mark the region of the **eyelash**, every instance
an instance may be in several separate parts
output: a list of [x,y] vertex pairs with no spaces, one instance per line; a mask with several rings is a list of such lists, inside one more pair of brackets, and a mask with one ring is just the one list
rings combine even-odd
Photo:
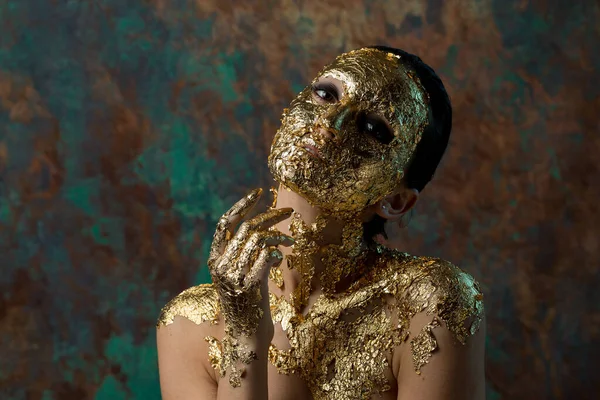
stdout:
[[[388,125],[379,118],[364,113],[359,116],[357,122],[361,131],[381,143],[388,144],[392,141],[394,137]],[[339,101],[339,97],[337,88],[335,85],[328,83],[320,83],[312,85],[312,94],[322,101],[332,103]],[[332,97],[332,99],[327,99],[317,93],[322,90],[327,95]],[[367,123],[370,124],[372,132],[368,132]]]
[[[370,136],[379,142],[386,145],[392,142],[394,136],[388,125],[378,117],[370,115],[363,113],[361,113],[358,118],[357,122],[359,127],[365,134]],[[371,127],[371,133],[367,127],[368,123]]]
[[[334,84],[324,83],[320,83],[312,86],[312,90],[313,94],[321,100],[330,103],[335,102],[339,100],[339,95],[337,89]],[[317,93],[319,91],[324,91],[327,95],[332,96],[333,99],[329,99],[325,98]]]

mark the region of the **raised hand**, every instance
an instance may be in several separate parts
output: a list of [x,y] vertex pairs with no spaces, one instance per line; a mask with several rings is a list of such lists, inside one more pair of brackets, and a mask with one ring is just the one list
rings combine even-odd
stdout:
[[221,309],[225,325],[225,336],[221,342],[222,355],[220,369],[222,377],[230,369],[230,383],[234,386],[239,386],[243,370],[236,366],[239,362],[248,364],[257,357],[252,344],[264,343],[267,347],[273,335],[273,325],[270,314],[268,298],[268,274],[271,267],[280,263],[284,257],[277,246],[282,245],[288,246],[293,244],[293,238],[273,229],[274,225],[290,217],[293,209],[276,209],[268,211],[242,223],[235,234],[233,229],[249,212],[255,206],[263,190],[257,189],[240,200],[219,219],[213,240],[208,263],[214,286],[219,296]]

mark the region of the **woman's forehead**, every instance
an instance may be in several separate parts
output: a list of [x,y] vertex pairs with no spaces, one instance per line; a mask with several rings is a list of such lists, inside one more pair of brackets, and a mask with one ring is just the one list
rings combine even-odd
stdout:
[[399,56],[381,51],[376,49],[360,49],[345,53],[339,56],[330,64],[326,66],[321,70],[316,79],[325,78],[333,78],[341,81],[347,94],[351,96],[360,95],[365,92],[395,91],[401,87],[409,85],[407,71],[403,64],[400,61]]

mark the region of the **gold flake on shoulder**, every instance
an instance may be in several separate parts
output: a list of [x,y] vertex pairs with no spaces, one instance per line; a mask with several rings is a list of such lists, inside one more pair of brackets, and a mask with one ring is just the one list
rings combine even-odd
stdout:
[[217,295],[211,284],[202,284],[190,288],[182,292],[166,304],[162,309],[156,325],[157,327],[166,326],[173,323],[176,316],[180,316],[185,318],[198,325],[208,321],[212,324],[216,324],[219,319],[220,311]]
[[410,341],[414,368],[417,374],[421,374],[421,367],[428,363],[433,352],[439,348],[435,337],[432,331],[435,328],[440,326],[440,323],[438,319],[434,318],[432,322],[423,327],[420,333]]

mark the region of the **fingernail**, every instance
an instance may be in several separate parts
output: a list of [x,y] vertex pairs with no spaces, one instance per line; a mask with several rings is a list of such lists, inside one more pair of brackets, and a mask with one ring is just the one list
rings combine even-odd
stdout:
[[247,195],[248,198],[253,199],[261,195],[262,193],[262,188],[258,188],[253,190]]

